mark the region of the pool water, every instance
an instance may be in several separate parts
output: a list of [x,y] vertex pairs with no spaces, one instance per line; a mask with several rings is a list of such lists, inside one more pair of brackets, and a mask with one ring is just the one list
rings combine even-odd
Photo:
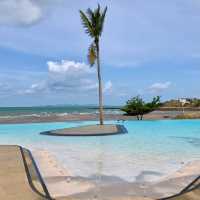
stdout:
[[[149,174],[148,180],[156,180],[173,172],[180,168],[185,163],[195,160],[200,160],[200,120],[155,120],[153,121],[126,121],[122,123],[128,131],[128,133],[119,135],[94,137],[63,137],[40,135],[39,133],[47,130],[92,124],[96,124],[96,121],[89,121],[58,123],[46,123],[18,124],[0,125],[0,144],[17,144],[28,148],[33,151],[42,150],[47,150],[57,158],[59,162],[75,176],[91,177],[97,174],[119,177],[127,181],[145,181],[143,174]],[[106,121],[106,123],[119,123],[115,121]]]

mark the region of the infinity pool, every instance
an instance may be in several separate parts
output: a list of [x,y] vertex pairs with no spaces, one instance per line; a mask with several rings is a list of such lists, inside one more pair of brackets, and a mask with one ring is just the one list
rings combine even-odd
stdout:
[[[17,144],[28,148],[33,151],[42,150],[46,150],[55,156],[62,165],[72,172],[73,175],[78,176],[89,177],[98,174],[109,176],[116,176],[128,181],[145,181],[145,177],[149,180],[156,180],[177,170],[184,164],[190,161],[196,160],[200,160],[200,120],[155,120],[153,121],[126,121],[122,124],[128,129],[128,134],[124,134],[112,136],[90,137],[61,137],[40,135],[39,132],[55,129],[90,124],[96,124],[97,122],[93,121],[57,123],[49,123],[0,125],[0,144]],[[108,121],[105,123],[119,123],[115,121]],[[144,174],[148,175],[150,176],[143,176]]]

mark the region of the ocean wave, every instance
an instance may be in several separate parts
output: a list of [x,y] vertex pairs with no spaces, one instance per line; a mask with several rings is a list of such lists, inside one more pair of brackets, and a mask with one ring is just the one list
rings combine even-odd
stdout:
[[61,117],[64,116],[68,116],[70,114],[68,113],[58,113],[54,115],[59,116]]
[[33,117],[41,117],[41,115],[39,114],[22,114],[20,115],[10,115],[0,116],[0,119],[9,119],[12,118],[10,119],[15,118],[17,117],[18,118]]
[[[64,109],[56,108],[48,108],[44,107],[46,108],[26,108],[28,109],[22,108],[5,108],[2,110],[0,110],[0,119],[7,119],[26,118],[31,118],[48,117],[55,116],[62,117],[70,115],[98,115],[99,113],[99,112],[98,108],[91,109],[87,108],[83,108],[79,109],[78,108],[72,109],[73,108],[68,109],[62,108]],[[104,109],[104,113],[107,114],[121,114],[123,113],[119,110],[117,109]]]

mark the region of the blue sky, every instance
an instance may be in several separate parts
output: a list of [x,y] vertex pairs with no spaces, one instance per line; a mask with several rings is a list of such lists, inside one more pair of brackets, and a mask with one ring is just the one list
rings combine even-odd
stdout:
[[169,0],[165,1],[159,0],[126,0],[122,1],[102,0],[89,0],[85,1],[79,0],[70,1],[64,0],[1,0],[0,6],[0,106],[24,106],[58,104],[95,104],[97,100],[97,89],[96,70],[88,67],[86,56],[91,39],[85,34],[80,20],[79,9],[85,10],[89,7],[94,8],[98,2],[103,6],[108,5],[108,10],[104,30],[101,40],[101,52],[102,74],[104,82],[104,98],[105,104],[111,104],[115,105],[122,104],[131,97],[137,95],[142,95],[145,99],[149,99],[156,95],[161,95],[163,100],[182,97],[200,97],[200,4],[199,0]]

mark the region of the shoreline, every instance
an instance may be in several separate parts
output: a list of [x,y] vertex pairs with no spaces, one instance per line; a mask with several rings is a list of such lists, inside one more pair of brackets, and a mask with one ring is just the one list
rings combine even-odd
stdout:
[[136,181],[132,182],[128,182],[124,180],[111,177],[99,177],[97,181],[89,177],[79,177],[75,176],[67,169],[62,167],[55,157],[45,150],[35,151],[34,156],[38,159],[36,159],[40,170],[42,175],[51,195],[55,198],[62,197],[68,197],[74,199],[83,199],[94,198],[94,196],[100,196],[107,200],[120,199],[120,198],[125,199],[128,197],[131,199],[139,196],[140,197],[159,198],[169,196],[177,193],[189,184],[193,179],[199,175],[200,167],[200,160],[192,161],[185,164],[179,169],[178,169],[173,173],[165,176],[156,181],[146,182],[138,182]]
[[[0,124],[12,124],[31,123],[37,123],[56,122],[60,122],[87,121],[94,121],[98,120],[98,114],[76,114],[60,115],[52,114],[50,115],[30,116],[18,116],[6,117],[0,116]],[[179,114],[171,112],[172,111],[154,111],[154,112],[144,115],[144,120],[155,120],[172,119],[176,119],[176,117],[180,115]],[[104,114],[105,120],[137,120],[136,116],[128,116],[120,114]],[[200,119],[200,113],[198,113],[194,119]],[[189,110],[186,114],[188,115],[190,114]]]
[[[70,114],[64,115],[56,114],[53,114],[49,115],[41,115],[35,116],[37,115],[27,116],[15,116],[9,117],[1,116],[0,114],[0,124],[18,124],[37,123],[58,122],[89,121],[98,121],[99,117],[98,114]],[[143,120],[155,120],[174,119],[172,120],[179,119],[200,119],[200,112],[196,111],[195,113],[190,111],[185,112],[184,114],[179,114],[182,112],[172,111],[155,111],[144,115]],[[104,119],[107,120],[117,120],[121,121],[132,120],[137,120],[137,116],[129,116],[121,114],[104,114]]]
[[[56,122],[62,122],[85,121],[94,121],[98,120],[98,115],[96,114],[83,114],[85,115],[79,114],[69,114],[65,116],[52,115],[48,116],[41,116],[21,117],[3,118],[0,117],[0,124],[12,124],[29,123],[37,123]],[[105,120],[136,120],[136,117],[132,116],[126,116],[118,114],[106,114],[108,115],[103,115],[105,116]]]

